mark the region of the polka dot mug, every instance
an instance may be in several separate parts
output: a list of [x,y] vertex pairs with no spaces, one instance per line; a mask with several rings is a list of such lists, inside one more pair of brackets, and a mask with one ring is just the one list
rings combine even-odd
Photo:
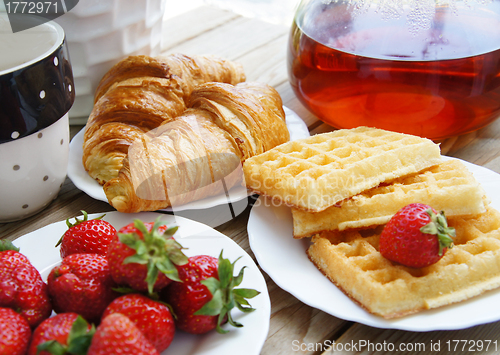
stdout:
[[0,18],[0,43],[2,43],[2,54],[0,58],[0,223],[18,220],[33,215],[45,207],[57,196],[66,176],[69,151],[69,133],[68,112],[75,99],[73,75],[65,40],[64,30],[56,22],[46,22],[24,31],[12,33],[5,18]]

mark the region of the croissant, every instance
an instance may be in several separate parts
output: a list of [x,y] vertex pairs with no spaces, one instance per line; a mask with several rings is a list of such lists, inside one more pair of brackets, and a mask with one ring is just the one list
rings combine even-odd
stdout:
[[96,90],[94,107],[88,120],[84,134],[82,163],[89,175],[102,184],[118,175],[130,146],[145,133],[156,128],[164,122],[169,122],[185,111],[189,96],[194,87],[205,82],[219,81],[234,84],[244,81],[245,77],[242,67],[236,63],[213,56],[187,56],[180,54],[166,56],[153,57],[143,56],[131,56],[121,61],[111,68],[101,80]]
[[266,84],[252,83],[240,83],[236,85],[212,82],[200,85],[192,91],[186,111],[171,122],[164,122],[155,130],[146,134],[130,148],[129,152],[117,177],[110,180],[103,187],[109,203],[120,212],[152,211],[182,204],[224,192],[242,181],[241,163],[247,158],[263,152],[289,140],[289,133],[287,128],[281,99],[276,90]]

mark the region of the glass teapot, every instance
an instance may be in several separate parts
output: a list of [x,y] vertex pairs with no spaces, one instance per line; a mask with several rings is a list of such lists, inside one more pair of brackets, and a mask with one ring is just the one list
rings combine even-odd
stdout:
[[288,65],[290,83],[299,99],[320,119],[336,128],[351,128],[359,126],[370,126],[437,139],[463,134],[480,128],[494,121],[500,114],[500,0],[302,0],[296,13],[289,38]]

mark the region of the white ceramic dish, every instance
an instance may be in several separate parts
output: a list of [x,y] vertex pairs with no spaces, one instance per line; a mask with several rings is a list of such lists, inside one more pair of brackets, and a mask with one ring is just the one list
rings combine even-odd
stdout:
[[[162,216],[167,224],[174,224],[180,227],[175,237],[186,249],[185,254],[189,256],[200,254],[204,254],[218,257],[222,249],[224,256],[233,262],[239,257],[243,257],[235,264],[235,274],[246,265],[243,283],[239,287],[256,289],[262,293],[249,301],[256,311],[245,314],[236,309],[232,313],[236,321],[243,323],[243,328],[235,328],[228,325],[223,326],[231,332],[221,335],[214,331],[203,335],[191,335],[178,330],[171,345],[162,355],[175,354],[203,355],[216,354],[236,354],[245,348],[245,355],[259,354],[268,334],[270,317],[270,300],[265,281],[260,271],[249,255],[231,239],[207,226],[185,218],[151,212],[144,212],[137,214],[124,214],[116,212],[109,212],[104,218],[118,229],[138,218],[146,222],[155,220],[158,216]],[[61,221],[47,226],[18,238],[14,243],[39,271],[45,280],[52,268],[60,262],[59,248],[54,247],[60,237],[67,229],[65,221]],[[90,215],[91,218],[98,215]]]
[[[398,329],[412,331],[427,331],[460,329],[500,320],[500,289],[488,292],[482,295],[460,303],[428,311],[394,320],[387,320],[373,315],[367,312],[349,298],[324,276],[309,260],[305,252],[310,240],[295,240],[292,236],[292,217],[289,208],[284,206],[266,206],[262,197],[257,200],[249,215],[248,230],[250,246],[263,270],[283,289],[293,295],[304,303],[344,320],[352,321],[379,328]],[[500,183],[500,175],[488,169],[464,161],[464,163],[482,185],[491,200],[491,204],[495,209],[500,209],[500,194],[498,190]]]
[[[91,178],[85,170],[82,163],[83,149],[82,150],[84,129],[83,129],[70,141],[70,152],[68,168],[68,175],[76,187],[95,199],[106,202],[108,202],[101,185]],[[228,191],[228,197],[224,194],[209,197],[202,200],[194,201],[184,205],[175,207],[175,211],[204,209],[225,204],[237,202],[249,196],[246,188],[240,186],[236,186]],[[309,133],[307,126],[297,114],[288,108],[284,107],[287,125],[292,140],[308,137]],[[164,210],[167,211],[172,211],[171,207]]]

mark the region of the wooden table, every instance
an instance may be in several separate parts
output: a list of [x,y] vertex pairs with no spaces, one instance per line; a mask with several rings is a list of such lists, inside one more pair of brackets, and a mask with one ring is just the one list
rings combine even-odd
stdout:
[[[202,7],[166,21],[162,46],[165,53],[214,54],[242,63],[249,81],[260,81],[274,86],[282,96],[285,105],[301,116],[313,134],[333,130],[327,125],[322,123],[304,108],[294,95],[287,80],[286,63],[286,48],[288,28],[263,22],[211,7]],[[500,340],[500,322],[482,325],[463,330],[430,332],[414,332],[379,329],[342,320],[306,305],[281,289],[263,272],[266,279],[271,299],[272,309],[268,338],[261,353],[273,355],[284,354],[338,354],[321,345],[333,341],[345,343],[364,341],[375,344],[392,343],[396,346],[408,344],[425,344],[425,351],[393,351],[399,354],[423,354],[460,353],[460,351],[449,352],[442,346],[440,351],[429,352],[431,343],[459,340]],[[81,209],[91,213],[104,212],[114,210],[106,203],[95,200],[78,190],[68,178],[58,196],[47,208],[38,214],[22,221],[0,224],[0,238],[12,240],[49,224],[79,215]],[[441,145],[443,154],[463,159],[488,168],[500,173],[500,119],[489,126],[476,132],[443,141]],[[246,229],[250,207],[236,218],[218,227],[219,231],[230,237],[255,258],[249,246]],[[474,354],[494,354],[499,352],[500,348],[490,347],[489,351],[475,351]],[[70,128],[72,136],[83,127],[75,126]],[[359,352],[365,354],[374,353],[366,348]],[[300,344],[302,349],[297,350],[293,344]],[[352,350],[345,354],[358,353]]]

